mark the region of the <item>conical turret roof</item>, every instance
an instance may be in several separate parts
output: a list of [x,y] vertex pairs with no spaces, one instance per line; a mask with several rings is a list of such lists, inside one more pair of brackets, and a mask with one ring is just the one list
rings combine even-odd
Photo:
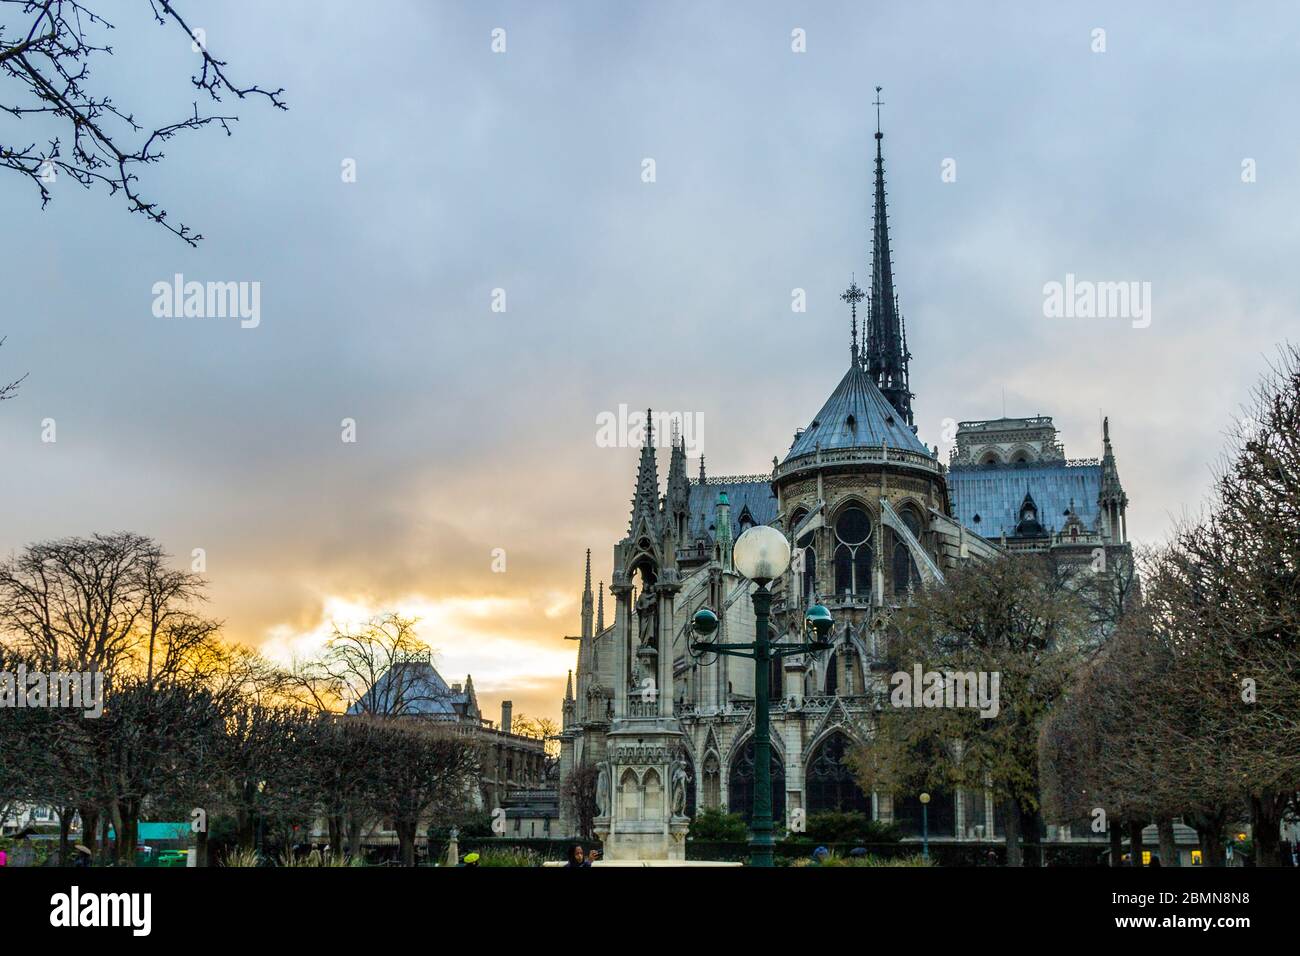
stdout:
[[919,439],[899,413],[884,396],[867,371],[855,364],[846,373],[814,419],[795,441],[786,457],[786,461],[814,452],[819,447],[823,450],[885,446],[930,455],[930,451]]

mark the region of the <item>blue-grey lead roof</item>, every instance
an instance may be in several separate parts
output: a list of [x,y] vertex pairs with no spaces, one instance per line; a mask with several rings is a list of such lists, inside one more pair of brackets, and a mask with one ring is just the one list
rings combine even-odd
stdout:
[[1066,520],[1065,512],[1072,505],[1086,529],[1095,530],[1098,526],[1098,501],[1101,485],[1101,464],[1072,464],[1059,461],[1050,463],[990,467],[974,466],[955,467],[949,470],[948,484],[955,517],[964,525],[987,539],[996,540],[1004,531],[1010,537],[1014,536],[1020,508],[1026,494],[1030,494],[1038,508],[1038,520],[1048,532],[1060,532]]
[[818,446],[824,450],[885,445],[929,455],[930,451],[917,437],[911,428],[882,394],[865,370],[855,365],[850,368],[809,426],[796,438],[785,460],[814,452]]
[[371,713],[413,715],[442,715],[451,716],[463,713],[468,700],[468,692],[451,690],[432,664],[425,661],[400,661],[395,663],[355,702],[348,709],[348,715]]
[[741,532],[741,517],[747,508],[756,525],[765,525],[775,521],[777,516],[777,502],[769,480],[737,481],[727,481],[723,479],[716,483],[711,481],[704,485],[692,483],[690,487],[689,504],[692,519],[691,526],[692,531],[698,530],[702,518],[702,528],[715,538],[717,533],[711,529],[716,520],[717,500],[720,492],[728,494],[733,541]]

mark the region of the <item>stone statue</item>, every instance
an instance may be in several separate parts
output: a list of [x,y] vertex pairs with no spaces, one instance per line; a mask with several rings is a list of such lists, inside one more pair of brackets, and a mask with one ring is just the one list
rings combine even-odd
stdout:
[[639,626],[639,645],[657,647],[657,601],[653,593],[646,591],[637,599],[637,611]]
[[598,771],[595,800],[596,804],[596,817],[602,817],[608,815],[609,803],[609,777],[606,763],[600,763]]
[[678,760],[673,763],[671,787],[671,806],[673,816],[680,817],[686,815],[686,796],[687,774],[685,762]]

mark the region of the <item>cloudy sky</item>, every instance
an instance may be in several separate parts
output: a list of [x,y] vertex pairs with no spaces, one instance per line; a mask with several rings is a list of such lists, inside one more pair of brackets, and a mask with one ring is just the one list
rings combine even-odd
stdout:
[[[1300,17],[1289,4],[1157,5],[681,3],[180,2],[237,82],[285,88],[289,112],[239,102],[233,137],[211,129],[173,140],[141,188],[207,237],[193,250],[108,196],[59,181],[44,212],[30,183],[0,175],[4,285],[0,378],[30,372],[18,398],[0,407],[0,552],[43,538],[124,529],[155,535],[178,559],[205,548],[213,606],[230,636],[281,656],[313,649],[330,627],[391,607],[416,613],[449,681],[471,672],[489,715],[506,695],[520,713],[556,715],[566,669],[572,666],[584,548],[607,581],[613,544],[625,530],[637,451],[597,445],[596,418],[625,404],[699,414],[711,473],[763,472],[812,416],[848,365],[848,318],[837,294],[868,271],[874,86],[881,84],[896,286],[907,319],[920,438],[942,444],[945,419],[1022,414],[1054,415],[1071,458],[1099,454],[1101,414],[1109,414],[1135,538],[1158,541],[1175,515],[1198,508],[1225,431],[1277,342],[1296,335],[1300,132],[1295,113]],[[105,89],[150,127],[182,118],[192,107],[190,44],[135,5],[108,4],[116,55],[96,68]],[[153,286],[180,273],[189,281],[260,282],[260,322],[155,316]],[[1066,278],[1151,283],[1151,320],[1045,317],[1043,286]],[[4,117],[0,141],[42,141],[58,131]],[[791,311],[793,289],[806,289],[807,311]],[[57,442],[42,442],[43,420],[55,419]]]

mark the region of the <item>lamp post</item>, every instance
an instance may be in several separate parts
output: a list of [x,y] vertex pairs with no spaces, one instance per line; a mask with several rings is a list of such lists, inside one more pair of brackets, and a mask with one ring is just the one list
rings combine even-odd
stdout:
[[796,644],[772,644],[770,638],[770,612],[772,595],[768,585],[788,569],[791,547],[781,532],[769,526],[754,526],[739,536],[733,548],[733,563],[738,572],[759,586],[752,596],[756,622],[755,643],[718,645],[711,637],[716,633],[718,618],[713,611],[703,607],[692,619],[693,630],[701,639],[691,643],[693,653],[714,653],[753,659],[755,663],[755,724],[754,737],[755,785],[751,824],[750,865],[758,867],[773,866],[773,838],[770,724],[770,661],[794,654],[825,649],[831,645],[823,640],[833,622],[828,610],[820,604],[810,608],[804,620],[804,637],[815,631],[815,639]]
[[928,804],[930,801],[930,794],[927,792],[923,792],[918,796],[922,806],[923,840],[923,859],[929,861],[928,840]]

